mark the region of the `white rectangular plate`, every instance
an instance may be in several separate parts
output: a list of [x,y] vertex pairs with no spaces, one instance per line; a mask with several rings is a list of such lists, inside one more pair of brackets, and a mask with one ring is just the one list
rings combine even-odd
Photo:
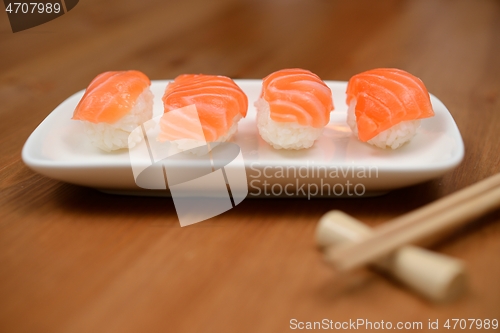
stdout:
[[[241,148],[247,173],[250,196],[352,196],[356,186],[357,194],[374,194],[423,182],[442,175],[457,166],[463,158],[464,148],[460,133],[450,113],[441,101],[431,94],[431,100],[436,117],[422,120],[421,126],[411,142],[396,150],[384,150],[358,141],[352,134],[346,123],[345,93],[347,82],[325,81],[332,91],[335,109],[331,114],[331,119],[319,140],[309,149],[297,151],[275,150],[260,138],[256,125],[256,111],[253,103],[258,99],[261,88],[261,80],[234,80],[248,96],[249,106],[247,117],[239,121],[238,132],[232,140]],[[128,151],[124,149],[108,154],[91,145],[83,130],[83,126],[79,121],[71,120],[74,109],[83,95],[83,90],[66,99],[35,130],[28,139],[23,149],[22,158],[29,167],[40,174],[62,181],[115,193],[149,195],[166,195],[169,191],[147,190],[139,188],[135,183],[131,168]],[[163,111],[162,95],[169,80],[152,81],[151,89],[154,95],[154,116],[162,115]]]

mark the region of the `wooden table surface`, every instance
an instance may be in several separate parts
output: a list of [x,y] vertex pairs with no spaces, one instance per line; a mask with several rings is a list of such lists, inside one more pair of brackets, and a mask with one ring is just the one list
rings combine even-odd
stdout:
[[[429,203],[499,171],[500,89],[500,2],[493,0],[469,1],[389,1],[322,1],[310,0],[242,1],[82,0],[70,13],[48,23],[22,32],[12,33],[5,13],[0,18],[0,332],[288,332],[291,318],[300,321],[364,319],[374,321],[422,321],[425,332],[429,319],[443,324],[447,318],[500,319],[500,212],[491,213],[436,245],[436,250],[464,260],[471,275],[467,295],[450,304],[431,304],[377,273],[364,271],[342,280],[324,263],[313,242],[314,229],[322,213],[338,208],[373,226]],[[376,67],[397,67],[415,74],[449,108],[463,136],[466,152],[461,165],[441,178],[374,198],[358,199],[247,199],[234,209],[200,224],[180,228],[172,200],[165,198],[115,196],[49,179],[30,171],[21,160],[21,148],[32,131],[64,99],[83,88],[101,71],[138,68],[153,79],[168,79],[182,73],[222,74],[235,78],[260,78],[275,70],[290,67],[307,68],[326,80],[347,80],[356,73]]]

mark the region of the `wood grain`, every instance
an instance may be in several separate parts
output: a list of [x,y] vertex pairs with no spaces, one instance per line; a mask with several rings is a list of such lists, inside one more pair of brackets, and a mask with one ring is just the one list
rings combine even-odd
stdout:
[[[61,18],[13,35],[5,14],[0,15],[0,261],[0,332],[289,332],[289,320],[313,321],[328,318],[336,321],[363,318],[374,321],[423,321],[452,318],[500,318],[500,264],[500,212],[492,213],[437,245],[436,250],[466,260],[470,274],[470,290],[464,298],[447,305],[433,305],[412,295],[392,281],[366,270],[347,279],[337,277],[323,262],[313,243],[314,228],[322,213],[338,208],[373,227],[500,171],[500,2],[493,0],[333,1],[263,0],[111,1],[85,0]],[[181,229],[171,199],[114,196],[48,179],[29,170],[20,159],[22,146],[33,129],[65,98],[86,86],[95,75],[105,70],[140,69],[153,79],[170,79],[181,73],[214,73],[239,78],[259,78],[284,67],[303,67],[314,71],[324,79],[344,80],[361,71],[377,67],[398,67],[418,75],[451,112],[465,141],[466,153],[463,164],[440,179],[396,191],[381,197],[354,200],[340,199],[304,199],[246,200],[233,210],[205,222]]]

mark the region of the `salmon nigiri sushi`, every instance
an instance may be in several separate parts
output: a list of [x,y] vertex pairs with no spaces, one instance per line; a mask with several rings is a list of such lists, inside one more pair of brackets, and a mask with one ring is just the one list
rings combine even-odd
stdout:
[[284,69],[275,72],[264,78],[261,95],[255,105],[257,109],[257,126],[261,137],[268,143],[276,149],[302,149],[311,147],[319,137],[330,120],[330,112],[334,109],[331,90],[316,74],[304,69]]
[[143,123],[152,118],[153,102],[153,95],[150,90],[150,79],[140,71],[131,70],[129,71],[113,71],[102,73],[92,80],[75,110],[72,119],[80,120],[84,123],[85,131],[94,145],[107,152],[123,148],[131,148],[142,140],[142,136],[134,136],[129,138],[131,132]]
[[434,116],[429,93],[421,80],[409,73],[399,69],[384,68],[370,70],[356,75],[349,80],[346,93],[347,97],[348,112],[347,121],[353,132],[360,140],[381,148],[389,148],[396,149],[413,138],[420,124],[420,119]]
[[169,83],[162,99],[164,104],[164,114],[160,121],[160,133],[157,141],[164,142],[168,141],[175,142],[178,148],[183,151],[198,147],[209,143],[209,149],[215,147],[218,143],[230,140],[237,131],[237,125],[240,119],[246,116],[248,105],[248,100],[246,95],[236,83],[228,77],[215,75],[193,74],[185,74],[179,76]]

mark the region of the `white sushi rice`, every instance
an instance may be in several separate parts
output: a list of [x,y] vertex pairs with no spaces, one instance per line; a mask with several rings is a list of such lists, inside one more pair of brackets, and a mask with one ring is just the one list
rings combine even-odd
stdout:
[[113,124],[103,123],[94,123],[83,120],[85,131],[93,145],[107,152],[123,148],[132,148],[143,139],[142,134],[138,134],[131,137],[131,143],[129,147],[129,136],[133,130],[145,122],[151,119],[153,114],[153,95],[148,87],[138,97],[136,103],[129,113]]
[[[239,113],[233,118],[233,122],[227,133],[223,135],[218,138],[213,142],[207,142],[191,139],[180,139],[172,141],[176,146],[177,149],[181,151],[188,151],[193,154],[199,156],[203,155],[207,153],[213,149],[218,145],[223,142],[229,141],[237,132],[238,127],[238,123],[242,117]],[[208,143],[208,150],[207,147],[207,143]]]
[[[407,121],[403,121],[384,131],[366,142],[370,144],[385,149],[387,148],[396,149],[408,142],[414,137],[420,125],[420,120],[411,120]],[[356,100],[353,100],[350,104],[348,109],[347,122],[355,136],[358,137],[358,131],[355,112]]]
[[317,128],[306,126],[291,122],[276,122],[270,118],[270,107],[268,102],[265,99],[261,98],[255,102],[255,106],[257,109],[257,125],[260,136],[268,143],[276,149],[293,149],[297,150],[311,147],[314,143],[314,141],[320,137],[323,131],[323,128]]

